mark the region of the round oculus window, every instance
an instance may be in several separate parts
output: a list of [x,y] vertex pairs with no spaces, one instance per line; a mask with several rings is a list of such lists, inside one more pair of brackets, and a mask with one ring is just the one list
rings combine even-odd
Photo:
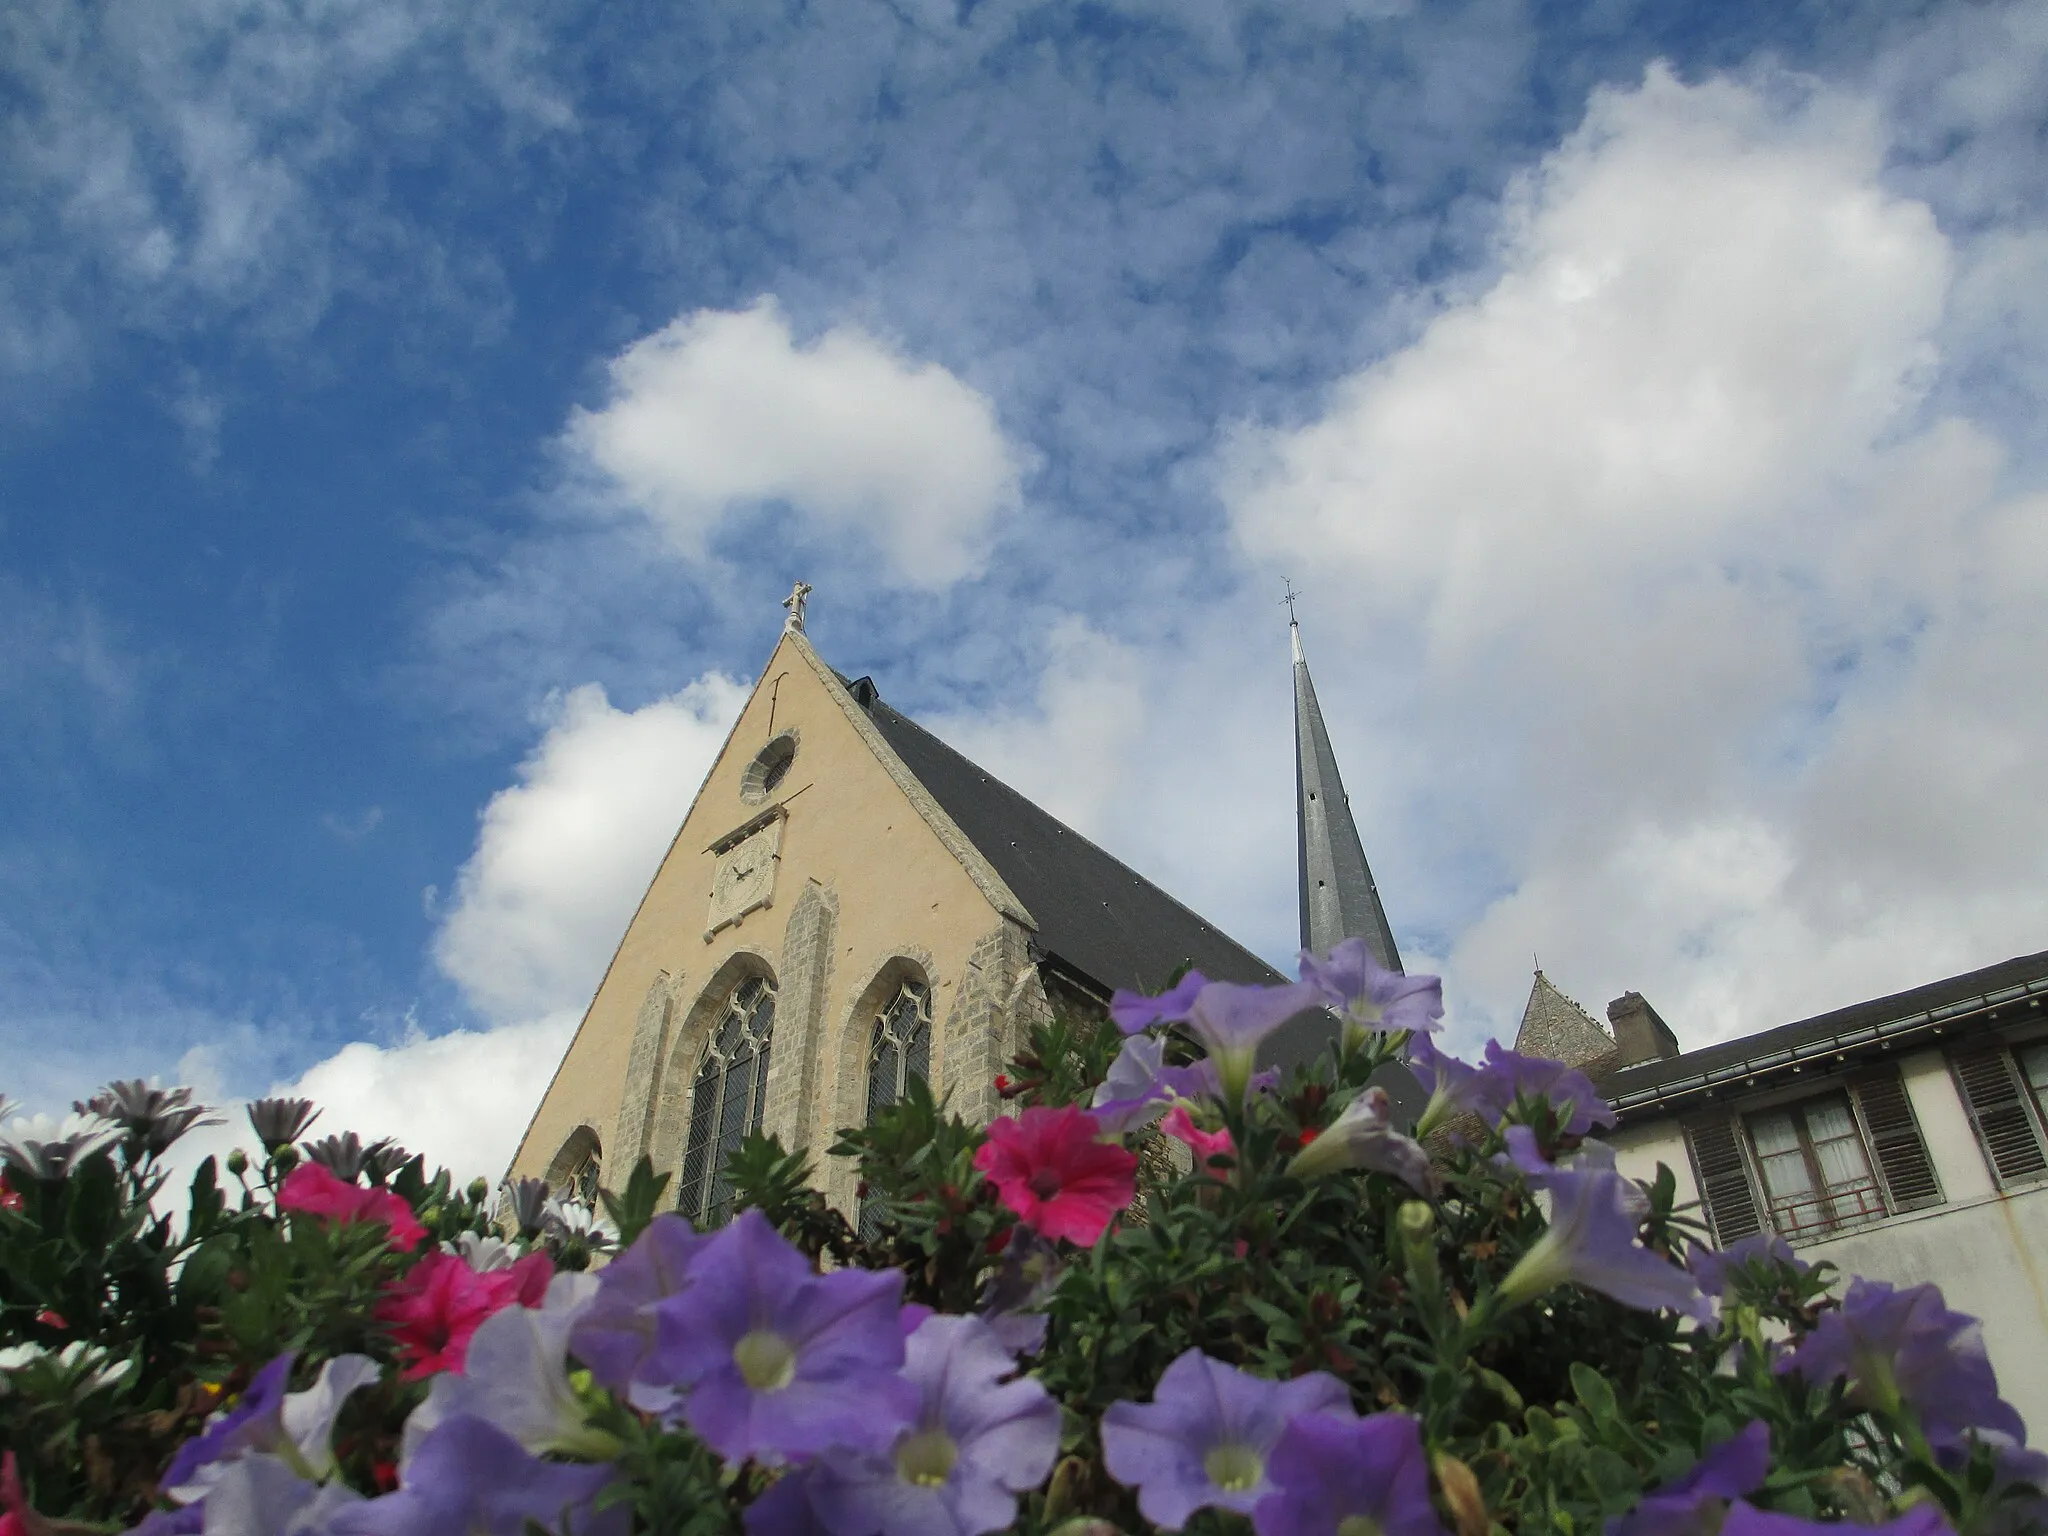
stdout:
[[795,732],[784,732],[771,739],[756,755],[744,772],[740,789],[741,798],[747,804],[759,804],[773,795],[785,780],[796,755],[797,745]]

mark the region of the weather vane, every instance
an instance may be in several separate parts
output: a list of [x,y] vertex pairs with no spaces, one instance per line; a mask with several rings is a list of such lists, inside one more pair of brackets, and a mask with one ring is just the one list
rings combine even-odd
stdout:
[[1291,579],[1284,579],[1286,591],[1281,603],[1289,609],[1290,617],[1290,624],[1298,624],[1298,619],[1295,612],[1295,602],[1302,594],[1292,587]]

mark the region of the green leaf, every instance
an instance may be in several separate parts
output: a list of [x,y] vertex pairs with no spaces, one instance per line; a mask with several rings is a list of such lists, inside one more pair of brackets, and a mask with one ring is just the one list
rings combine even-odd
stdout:
[[655,1174],[650,1156],[643,1154],[630,1173],[624,1190],[616,1195],[607,1189],[599,1192],[607,1214],[618,1230],[620,1248],[628,1247],[637,1239],[661,1208],[661,1197],[671,1179],[670,1173]]
[[1575,1394],[1597,1425],[1605,1425],[1619,1418],[1615,1396],[1611,1387],[1604,1377],[1582,1362],[1574,1360],[1570,1369],[1570,1377]]

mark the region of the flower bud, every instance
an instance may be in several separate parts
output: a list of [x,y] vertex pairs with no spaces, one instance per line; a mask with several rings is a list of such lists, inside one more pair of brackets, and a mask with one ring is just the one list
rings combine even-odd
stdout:
[[288,1173],[300,1163],[300,1154],[294,1146],[286,1146],[278,1149],[271,1157],[271,1161],[279,1175]]
[[238,1146],[229,1152],[225,1160],[225,1169],[230,1176],[239,1177],[246,1173],[249,1166],[248,1155]]
[[466,1191],[467,1198],[471,1204],[482,1205],[489,1193],[489,1183],[480,1176],[472,1180]]
[[1437,1453],[1433,1459],[1433,1466],[1445,1503],[1452,1513],[1458,1536],[1486,1536],[1489,1526],[1485,1502],[1475,1475],[1465,1463],[1445,1453]]
[[1050,1518],[1063,1514],[1079,1503],[1087,1485],[1089,1470],[1087,1462],[1077,1456],[1069,1455],[1062,1459],[1055,1468],[1046,1494],[1045,1515]]
[[1411,1200],[1403,1203],[1396,1215],[1395,1224],[1410,1286],[1418,1295],[1434,1295],[1442,1289],[1434,1229],[1434,1211],[1425,1201]]

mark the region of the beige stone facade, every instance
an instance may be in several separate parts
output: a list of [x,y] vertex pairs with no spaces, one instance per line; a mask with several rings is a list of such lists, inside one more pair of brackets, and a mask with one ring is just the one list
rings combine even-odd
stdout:
[[[678,1172],[689,1140],[693,1080],[736,988],[756,977],[774,988],[773,1024],[759,1128],[822,1158],[835,1129],[865,1117],[869,1044],[877,1017],[908,981],[930,990],[930,1085],[965,1115],[985,1119],[998,1110],[992,1080],[1017,1047],[1022,1020],[1044,1011],[1045,996],[1031,952],[1032,914],[916,780],[799,630],[785,632],[641,903],[519,1147],[510,1174],[561,1180],[595,1150],[608,1184],[648,1153],[659,1171]],[[850,1210],[854,1192],[848,1169],[824,1169],[828,1194]]]

